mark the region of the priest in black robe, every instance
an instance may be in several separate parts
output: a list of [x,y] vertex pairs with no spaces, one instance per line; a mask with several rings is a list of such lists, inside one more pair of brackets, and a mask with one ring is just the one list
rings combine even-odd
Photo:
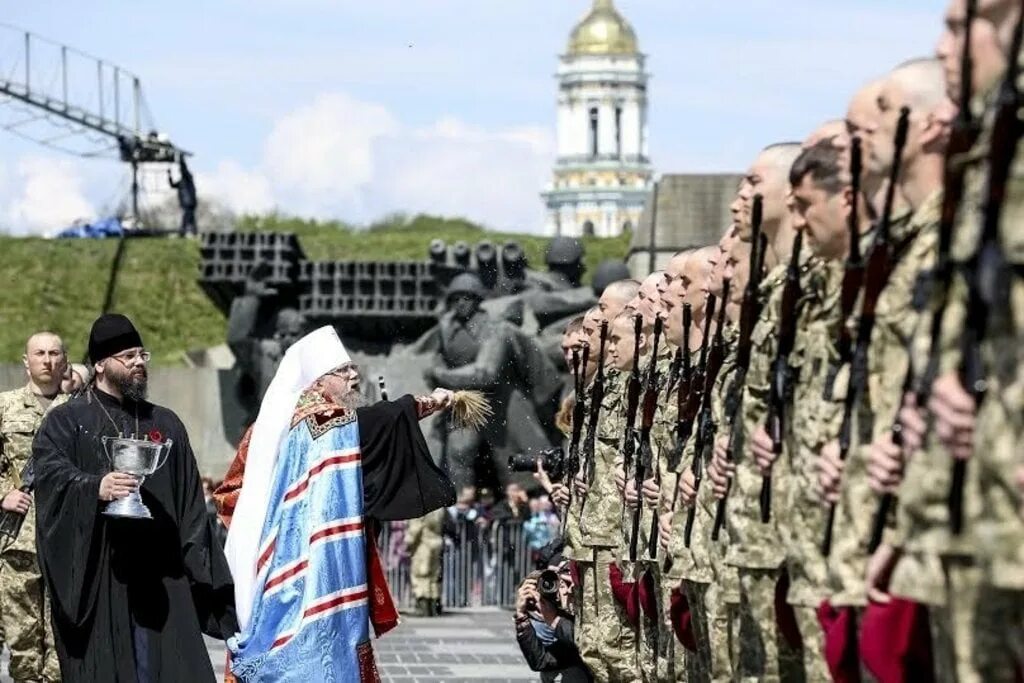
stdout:
[[[125,316],[107,314],[95,321],[89,338],[89,354],[96,377],[79,396],[49,412],[32,447],[36,479],[37,539],[41,569],[51,597],[54,632],[64,681],[138,682],[215,680],[202,633],[224,640],[237,630],[233,585],[226,559],[206,510],[198,469],[185,427],[174,412],[146,401],[148,355],[137,330]],[[139,491],[153,519],[113,518],[101,513],[108,502],[126,497],[140,486],[133,476],[112,471],[101,439],[107,435],[173,442],[164,466],[146,478]]]

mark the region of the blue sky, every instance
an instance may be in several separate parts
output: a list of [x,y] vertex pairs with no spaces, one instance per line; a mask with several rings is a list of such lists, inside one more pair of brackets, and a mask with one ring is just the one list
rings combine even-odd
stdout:
[[[201,191],[241,211],[277,208],[287,213],[367,222],[394,211],[460,214],[498,228],[537,231],[543,212],[538,194],[547,178],[554,152],[555,67],[572,25],[586,12],[591,0],[181,0],[169,4],[109,0],[87,3],[36,0],[9,5],[4,21],[95,54],[140,75],[155,123],[181,146],[193,152]],[[842,114],[847,98],[860,83],[911,57],[929,54],[940,29],[944,0],[747,0],[713,3],[706,0],[615,0],[635,28],[651,74],[650,148],[657,172],[729,171],[742,169],[765,143],[803,137],[816,123]],[[108,209],[127,189],[125,171],[118,163],[65,157],[0,131],[0,229],[16,233],[48,232],[73,219]],[[16,54],[8,33],[0,44],[0,68]]]

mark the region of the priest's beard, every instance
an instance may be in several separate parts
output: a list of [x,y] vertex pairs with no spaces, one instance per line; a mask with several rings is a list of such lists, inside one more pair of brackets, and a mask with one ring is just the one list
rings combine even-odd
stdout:
[[[137,402],[145,400],[147,396],[148,386],[148,373],[145,367],[141,367],[130,370],[117,362],[107,364],[105,373],[108,379],[120,392],[124,398]],[[115,368],[115,365],[121,366]]]

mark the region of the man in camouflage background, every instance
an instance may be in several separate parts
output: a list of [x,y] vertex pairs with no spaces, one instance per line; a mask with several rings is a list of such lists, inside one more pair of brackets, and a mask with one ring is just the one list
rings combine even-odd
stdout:
[[35,520],[31,494],[21,491],[21,473],[31,457],[32,442],[46,412],[68,398],[60,391],[67,359],[63,342],[57,335],[41,331],[28,338],[23,359],[28,380],[24,387],[0,394],[0,440],[3,448],[0,475],[3,497],[0,505],[6,514],[23,514],[24,521],[19,535],[0,550],[0,616],[7,644],[11,652],[10,675],[16,681],[60,681],[60,676],[47,601],[36,555]]

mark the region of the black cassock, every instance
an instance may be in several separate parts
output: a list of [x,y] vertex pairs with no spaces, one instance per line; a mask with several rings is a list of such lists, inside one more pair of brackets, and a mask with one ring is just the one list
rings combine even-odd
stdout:
[[[136,682],[140,683],[215,680],[202,632],[221,640],[236,633],[233,586],[227,562],[206,508],[197,466],[184,425],[172,411],[146,402],[120,401],[96,389],[50,411],[35,438],[33,453],[36,478],[37,543],[40,564],[52,601],[53,624],[64,681]],[[144,481],[140,495],[154,517],[150,520],[113,519],[100,514],[105,502],[98,500],[99,482],[111,469],[100,438],[120,433],[174,441],[165,465]]]
[[394,401],[383,401],[356,410],[359,430],[364,496],[364,515],[380,521],[405,520],[421,517],[434,510],[455,504],[454,486],[447,474],[434,463],[419,424],[415,398],[410,395],[405,395]]

